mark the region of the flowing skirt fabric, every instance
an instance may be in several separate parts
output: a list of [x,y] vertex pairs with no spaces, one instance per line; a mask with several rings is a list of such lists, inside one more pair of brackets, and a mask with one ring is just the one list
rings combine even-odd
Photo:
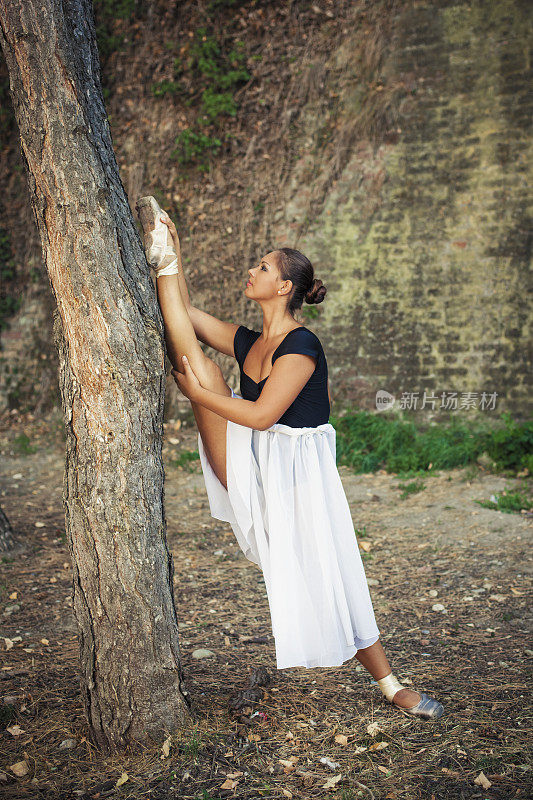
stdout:
[[[238,543],[245,556],[261,568],[265,581],[275,644],[277,668],[338,666],[353,657],[357,650],[374,644],[380,638],[348,503],[336,464],[336,430],[329,422],[318,426],[296,428],[278,423],[263,432],[228,421],[226,442],[227,490],[219,480],[209,462],[199,433],[198,448],[212,517],[230,523]],[[241,397],[232,390],[232,397]]]

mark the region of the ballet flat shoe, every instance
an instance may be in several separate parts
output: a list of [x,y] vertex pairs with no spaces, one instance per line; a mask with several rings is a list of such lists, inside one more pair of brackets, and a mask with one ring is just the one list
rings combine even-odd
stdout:
[[444,708],[441,703],[422,692],[419,692],[421,699],[415,706],[408,708],[401,707],[393,702],[393,705],[408,716],[412,716],[427,720],[435,720],[440,718],[444,712]]
[[[145,196],[138,199],[136,205],[136,210],[143,229],[145,254],[149,265],[156,271],[156,275],[163,274],[178,274],[176,252],[172,244],[167,244],[167,237],[168,227],[160,221],[160,216],[166,214],[153,196]],[[169,263],[162,267],[163,262],[170,256],[174,256]]]

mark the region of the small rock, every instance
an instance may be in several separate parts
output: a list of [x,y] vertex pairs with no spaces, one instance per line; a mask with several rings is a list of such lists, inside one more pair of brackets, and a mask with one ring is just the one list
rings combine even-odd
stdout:
[[76,739],[64,739],[59,745],[59,749],[63,750],[64,749],[72,749],[76,747],[78,743]]
[[322,763],[326,765],[332,769],[333,770],[340,766],[341,765],[337,763],[332,761],[326,757],[322,757],[319,759],[321,764]]
[[2,699],[3,706],[4,705],[15,705],[17,700],[16,696],[10,695],[5,695]]
[[379,585],[379,580],[374,578],[370,578],[366,580],[369,586],[375,586]]
[[16,603],[14,604],[10,604],[5,607],[5,611],[10,613],[12,612],[19,611],[20,609],[20,605]]
[[219,549],[213,552],[215,556],[220,556],[224,555],[224,551],[223,549]]
[[212,656],[216,656],[214,652],[207,649],[200,648],[195,650],[192,653],[192,657],[196,659],[200,659],[205,658]]
[[462,598],[463,602],[471,602],[475,599],[471,596],[466,596]]
[[494,600],[499,603],[503,602],[507,599],[505,595],[499,594],[493,594],[489,596],[489,599]]
[[443,604],[439,603],[437,603],[432,606],[432,610],[438,612],[445,612],[446,610]]
[[422,628],[421,633],[426,635],[430,634],[430,630],[428,629],[423,629]]
[[430,589],[432,590],[429,590],[428,595],[433,598],[437,597],[438,595],[438,591],[434,589]]

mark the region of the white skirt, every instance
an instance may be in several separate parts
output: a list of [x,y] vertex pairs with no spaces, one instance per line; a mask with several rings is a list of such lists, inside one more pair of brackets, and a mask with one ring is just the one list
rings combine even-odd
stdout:
[[[266,586],[276,653],[277,669],[299,666],[310,667],[338,666],[353,657],[357,650],[372,645],[380,638],[348,503],[336,464],[336,431],[332,424],[325,423],[315,427],[293,427],[278,423],[263,431],[227,421],[227,490],[219,480],[209,462],[199,433],[198,446],[211,515],[217,519],[229,522],[244,556],[261,568]],[[232,390],[232,397],[241,397]]]

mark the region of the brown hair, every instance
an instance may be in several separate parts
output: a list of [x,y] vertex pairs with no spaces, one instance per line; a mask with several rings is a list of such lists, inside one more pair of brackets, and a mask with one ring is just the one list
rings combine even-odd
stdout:
[[289,248],[282,248],[277,251],[278,255],[278,266],[280,274],[283,280],[290,280],[293,284],[288,303],[288,309],[291,314],[302,306],[304,298],[307,304],[314,304],[322,302],[326,294],[327,290],[321,280],[314,277],[314,269],[309,259],[297,250]]

